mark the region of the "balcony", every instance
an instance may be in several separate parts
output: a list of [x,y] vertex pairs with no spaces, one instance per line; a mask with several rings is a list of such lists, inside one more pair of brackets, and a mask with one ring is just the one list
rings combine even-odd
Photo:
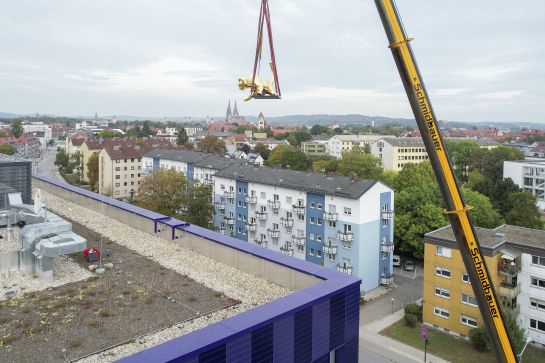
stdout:
[[394,212],[393,210],[390,210],[386,211],[382,211],[381,214],[381,218],[384,219],[388,220],[393,218],[394,216]]
[[203,182],[204,184],[213,185],[214,181],[213,183],[213,179],[204,179]]
[[323,251],[325,254],[336,255],[337,253],[337,246],[335,245],[324,245],[323,247]]
[[512,263],[514,264],[508,264],[502,265],[501,262],[498,266],[499,274],[505,276],[509,277],[513,277],[517,275],[520,271],[520,264]]
[[304,215],[306,210],[306,207],[303,205],[292,205],[293,211],[295,214],[300,215]]
[[383,285],[389,285],[393,283],[393,279],[394,275],[392,274],[382,274],[380,280],[380,284]]
[[233,225],[235,221],[234,217],[229,217],[225,216],[223,219],[223,221],[224,223],[229,225]]
[[382,252],[389,253],[393,252],[394,248],[394,244],[392,243],[381,243],[380,247],[380,251]]
[[349,242],[353,241],[353,234],[352,232],[348,232],[338,231],[338,239],[344,242]]
[[501,283],[498,287],[497,291],[498,295],[513,299],[516,298],[520,291],[520,285],[509,283]]
[[290,242],[286,242],[286,244],[280,248],[281,253],[289,256],[293,256],[294,250],[289,243]]
[[248,223],[245,225],[245,229],[250,232],[255,232],[256,230],[256,224],[254,223]]
[[323,215],[323,219],[331,221],[337,221],[338,219],[338,213],[326,212],[324,212]]
[[266,212],[262,212],[256,211],[256,218],[261,221],[263,221],[267,220],[267,214]]
[[217,202],[215,203],[214,204],[215,208],[219,210],[225,210],[225,203],[223,202]]
[[294,220],[289,218],[282,217],[280,220],[281,224],[286,227],[292,227],[293,225]]
[[306,244],[306,240],[305,236],[292,236],[292,243],[296,245],[300,245],[304,246]]
[[266,240],[256,239],[254,241],[256,245],[264,248],[268,247],[268,242]]
[[250,204],[256,204],[257,202],[257,197],[255,196],[246,196],[245,199],[246,202]]
[[234,199],[235,197],[235,192],[233,191],[229,191],[225,190],[224,192],[224,196],[228,199]]
[[279,209],[280,207],[280,201],[276,200],[268,200],[268,206],[273,209]]
[[267,232],[270,237],[275,239],[279,238],[280,232],[279,230],[269,228],[268,230],[267,228]]
[[352,275],[352,266],[349,265],[345,263],[341,264],[343,265],[339,264],[337,266],[337,271],[342,272],[349,275]]

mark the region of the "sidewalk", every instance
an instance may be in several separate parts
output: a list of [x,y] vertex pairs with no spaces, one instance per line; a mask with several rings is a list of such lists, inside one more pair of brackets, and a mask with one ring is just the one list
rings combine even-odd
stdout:
[[[361,327],[359,331],[360,337],[360,346],[365,349],[373,351],[365,346],[366,341],[387,350],[396,353],[396,355],[404,357],[403,362],[423,362],[424,358],[424,351],[415,348],[379,334],[379,332],[398,321],[404,317],[404,311],[402,309],[380,320],[377,320]],[[450,363],[447,361],[428,353],[427,358],[427,363]],[[394,362],[398,362],[398,360],[392,359],[380,352],[374,352],[374,353]]]

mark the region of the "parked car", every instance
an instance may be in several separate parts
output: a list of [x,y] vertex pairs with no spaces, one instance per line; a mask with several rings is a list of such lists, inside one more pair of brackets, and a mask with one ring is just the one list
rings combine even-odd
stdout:
[[401,260],[399,255],[394,255],[392,256],[393,262],[393,266],[397,267],[401,266]]
[[405,271],[414,271],[415,269],[415,265],[413,261],[409,260],[405,261],[405,262],[403,267]]

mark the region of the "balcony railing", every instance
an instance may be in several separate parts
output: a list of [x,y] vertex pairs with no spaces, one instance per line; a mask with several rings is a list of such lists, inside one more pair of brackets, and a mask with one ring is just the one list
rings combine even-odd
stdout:
[[520,285],[516,284],[505,283],[501,283],[499,286],[498,290],[498,294],[505,297],[512,298],[516,298],[520,291]]
[[246,202],[250,204],[256,204],[257,202],[257,197],[255,196],[246,196],[245,199]]
[[353,234],[352,232],[348,232],[338,231],[338,239],[345,242],[349,242],[353,241]]
[[233,191],[229,191],[225,190],[224,192],[224,196],[228,199],[234,199],[235,197],[235,192]]
[[328,212],[324,212],[323,215],[323,217],[325,220],[336,221],[338,220],[338,213]]
[[293,244],[298,245],[303,245],[303,247],[306,243],[306,239],[305,236],[292,236],[292,240]]
[[280,201],[276,200],[268,200],[268,206],[272,208],[273,209],[279,209],[280,207]]
[[225,210],[225,203],[223,202],[217,202],[215,203],[214,204],[215,208],[219,210]]
[[289,218],[283,217],[280,220],[282,225],[286,227],[292,227],[293,225],[294,220]]
[[380,251],[388,253],[393,252],[394,248],[394,244],[392,243],[381,243],[380,247]]
[[334,255],[338,254],[337,253],[337,246],[335,245],[324,245],[323,248],[323,252],[327,254]]
[[213,183],[213,179],[204,179],[203,182],[205,184],[212,185]]
[[501,264],[501,261],[498,266],[499,274],[505,276],[512,277],[517,275],[520,271],[520,264],[518,263],[513,263],[515,264],[508,263],[504,265]]
[[293,205],[292,204],[293,212],[299,215],[301,215],[305,214],[306,208],[304,205]]
[[268,242],[265,240],[259,239],[255,239],[254,241],[257,246],[258,244],[258,246],[266,248],[268,246]]
[[245,225],[245,229],[250,232],[255,232],[256,230],[256,224],[254,223],[248,223]]
[[279,238],[280,232],[279,230],[269,228],[268,230],[267,228],[268,235],[273,238]]
[[392,274],[382,274],[380,280],[380,284],[383,285],[389,285],[393,283],[393,279],[394,275]]
[[267,220],[267,214],[266,212],[262,212],[256,211],[256,218],[261,221]]
[[338,264],[337,267],[337,271],[345,273],[349,275],[352,275],[352,266],[349,265],[345,263],[343,264]]
[[224,223],[229,225],[233,225],[235,221],[236,220],[232,217],[224,217]]
[[392,219],[394,215],[394,210],[390,210],[386,211],[382,211],[381,214],[381,218],[384,219]]
[[217,228],[216,230],[218,233],[225,234],[225,228]]
[[280,248],[281,253],[286,255],[293,256],[294,250],[288,242],[283,246],[281,247]]

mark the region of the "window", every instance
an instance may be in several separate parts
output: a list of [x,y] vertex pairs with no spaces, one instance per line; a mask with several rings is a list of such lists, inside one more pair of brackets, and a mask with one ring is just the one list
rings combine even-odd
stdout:
[[330,204],[329,207],[329,212],[332,213],[336,213],[336,205],[334,205]]
[[532,255],[532,264],[536,265],[543,266],[545,267],[545,257],[537,256]]
[[220,184],[220,188],[221,190],[225,190],[225,185],[224,184]]
[[322,224],[322,219],[321,218],[317,218],[317,225],[321,226]]
[[461,323],[468,326],[473,327],[473,328],[478,327],[478,323],[477,319],[469,316],[463,315],[461,315]]
[[319,249],[317,249],[316,252],[317,252],[317,256],[320,257],[322,256],[322,251]]
[[297,251],[300,252],[304,252],[305,246],[302,244],[298,244],[297,247]]
[[384,228],[388,227],[389,223],[389,219],[382,219],[382,227]]
[[534,319],[530,319],[530,328],[538,330],[545,332],[545,322]]
[[344,214],[347,215],[351,215],[351,208],[345,207],[344,208]]
[[439,287],[435,287],[435,295],[445,298],[450,298],[450,290]]
[[239,194],[242,193],[242,188],[240,187],[239,186],[238,191]]
[[462,282],[470,284],[468,283],[470,283],[469,276],[467,273],[463,272],[462,273]]
[[534,286],[538,287],[545,288],[545,280],[537,278],[532,277],[531,280],[531,284]]
[[292,197],[286,197],[286,202],[287,204],[291,204],[292,202]]
[[117,187],[120,187],[120,183],[115,183],[116,188]]
[[448,278],[452,277],[451,276],[451,271],[448,269],[441,267],[437,267],[437,265],[435,271],[436,275]]
[[328,226],[331,228],[336,228],[336,223],[337,225],[336,221],[334,221],[328,220]]
[[313,256],[315,255],[314,248],[310,248],[309,253],[312,257]]
[[266,193],[265,192],[261,192],[260,195],[260,199],[266,199]]
[[450,248],[448,248],[441,246],[436,246],[436,255],[437,255],[450,258],[451,256],[451,252],[452,252]]
[[316,222],[316,218],[311,216],[310,219],[310,224],[315,224]]
[[242,202],[240,199],[238,202],[238,207],[242,207]]
[[315,208],[315,202],[311,202],[310,204],[310,208]]
[[120,171],[120,167],[116,167],[115,170],[116,171]]
[[322,236],[318,234],[316,234],[316,241],[321,242],[322,242]]
[[305,220],[305,216],[301,214],[298,215],[298,220],[300,221],[304,221]]
[[449,310],[436,306],[434,308],[434,314],[443,318],[448,319],[449,319]]
[[309,238],[310,240],[314,240],[314,233],[310,232],[309,233]]
[[464,294],[462,294],[461,300],[463,304],[465,304],[473,306],[478,306],[476,298],[472,296]]
[[115,178],[116,179],[120,179],[120,175],[116,175]]
[[115,163],[120,163],[120,161],[121,160],[117,159],[116,158]]
[[545,301],[530,298],[530,307],[536,309],[540,310],[545,311]]
[[323,208],[321,203],[317,203],[317,209],[322,210],[322,208]]

